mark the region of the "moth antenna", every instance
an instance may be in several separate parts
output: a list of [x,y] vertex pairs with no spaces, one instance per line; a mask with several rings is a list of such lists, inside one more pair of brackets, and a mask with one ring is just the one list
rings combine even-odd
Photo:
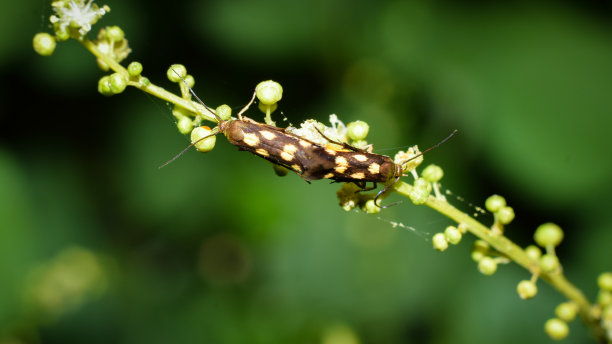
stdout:
[[187,83],[183,77],[177,72],[173,69],[172,69],[175,74],[183,81],[184,85],[188,88],[190,92],[203,107],[207,110],[217,119],[217,120],[219,124],[222,120],[215,112],[215,111],[206,105],[197,95],[193,90]]
[[160,169],[166,166],[174,161],[181,156],[186,152],[192,147],[203,140],[216,135],[219,133],[215,132],[200,139],[194,142],[189,145],[176,155],[172,158],[164,163],[157,168]]
[[[377,193],[374,199],[374,204],[378,207],[382,209],[390,207],[399,204],[401,202],[396,202],[386,206],[380,206],[377,201],[380,196],[400,180],[401,172],[391,184],[387,185],[381,190]],[[438,147],[447,141],[455,135],[458,131],[456,128],[452,133],[439,142],[417,155],[409,159],[401,164],[403,165],[412,160],[419,157],[432,150]]]
[[406,161],[401,164],[403,165],[419,157],[424,155],[426,153],[438,147],[447,141],[455,135],[458,131],[459,130],[455,129],[445,138],[439,142],[420,153],[419,154],[412,157]]
[[[182,81],[199,103],[217,119],[218,123],[221,123],[223,120],[209,107],[201,100],[193,90],[187,83],[186,81],[176,70],[172,69],[172,70]],[[192,147],[203,140],[210,137],[218,134],[218,130],[214,131],[210,134],[192,143],[185,148],[175,156],[158,167],[160,169],[166,166],[176,160],[186,152]]]

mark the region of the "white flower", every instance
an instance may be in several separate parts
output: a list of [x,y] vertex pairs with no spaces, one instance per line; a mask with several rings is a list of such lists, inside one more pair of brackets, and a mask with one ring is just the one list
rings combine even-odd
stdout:
[[299,129],[290,127],[286,129],[292,133],[311,141],[321,145],[325,145],[331,143],[320,134],[323,133],[328,138],[336,142],[347,142],[347,129],[343,122],[339,120],[335,113],[329,116],[332,127],[327,127],[322,123],[312,119],[307,120],[301,124]]
[[407,152],[399,151],[394,157],[394,163],[402,166],[403,172],[410,172],[415,170],[417,166],[423,162],[423,157],[420,151],[416,145],[409,148]]
[[61,1],[56,1],[52,3],[52,6],[57,15],[52,15],[50,19],[51,23],[59,25],[60,30],[65,31],[68,27],[77,28],[80,34],[84,35],[91,30],[91,25],[95,23],[100,18],[110,10],[106,5],[100,8],[90,0],[86,3],[82,0],[65,0]]

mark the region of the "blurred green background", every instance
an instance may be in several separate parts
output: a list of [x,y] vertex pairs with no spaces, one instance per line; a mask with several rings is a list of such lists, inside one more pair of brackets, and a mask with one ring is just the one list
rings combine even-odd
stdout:
[[[0,70],[1,76],[0,157],[0,343],[485,343],[549,342],[542,327],[563,298],[543,282],[535,300],[520,301],[514,288],[528,273],[514,265],[504,266],[491,278],[479,274],[469,256],[472,236],[442,254],[433,250],[428,237],[451,223],[439,214],[407,202],[383,211],[379,217],[341,210],[334,195],[339,186],[320,181],[309,185],[294,174],[279,179],[267,162],[235,148],[219,137],[215,151],[205,155],[191,151],[164,169],[157,168],[189,143],[176,129],[169,105],[133,89],[109,98],[97,94],[97,80],[103,75],[92,56],[75,41],[59,44],[51,58],[35,55],[31,41],[35,32],[48,31],[49,2],[4,0],[0,6]],[[183,63],[196,80],[195,91],[212,107],[224,103],[240,109],[260,80],[274,79],[285,87],[279,109],[294,125],[309,117],[325,122],[333,112],[346,122],[359,119],[369,122],[376,153],[391,155],[408,145],[431,146],[457,127],[460,135],[424,158],[445,168],[443,186],[464,199],[450,201],[470,213],[492,193],[504,195],[517,214],[507,234],[520,245],[529,245],[534,228],[550,220],[565,229],[565,242],[557,249],[569,278],[594,300],[597,274],[612,268],[612,244],[610,131],[612,127],[612,40],[610,2],[559,2],[347,1],[132,1],[106,0],[111,10],[94,28],[116,24],[123,27],[133,52],[126,60],[143,62],[145,75],[165,88],[179,92],[164,76],[170,63]],[[578,320],[565,343],[588,343],[589,334]],[[387,221],[400,221],[415,228],[418,234],[392,227]],[[254,109],[249,116],[260,120],[264,117]]]

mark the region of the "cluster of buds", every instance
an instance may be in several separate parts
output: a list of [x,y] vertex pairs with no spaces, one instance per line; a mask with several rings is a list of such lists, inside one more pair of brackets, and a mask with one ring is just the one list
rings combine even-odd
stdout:
[[106,5],[99,7],[91,0],[87,2],[83,0],[60,0],[55,1],[51,4],[55,14],[50,16],[49,20],[52,25],[55,35],[53,36],[47,33],[40,33],[36,34],[33,41],[33,45],[36,52],[44,56],[48,56],[52,54],[56,45],[56,41],[64,41],[70,38],[83,39],[97,21],[111,9]]

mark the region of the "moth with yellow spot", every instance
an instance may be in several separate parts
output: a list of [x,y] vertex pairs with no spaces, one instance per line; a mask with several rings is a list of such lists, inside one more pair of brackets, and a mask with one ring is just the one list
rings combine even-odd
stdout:
[[[177,156],[163,165],[170,163],[192,146],[209,137],[222,133],[232,145],[236,146],[241,150],[248,151],[273,163],[284,167],[296,173],[306,181],[325,179],[330,179],[336,182],[350,182],[354,183],[364,190],[371,190],[375,188],[377,183],[390,183],[375,196],[375,205],[378,197],[399,180],[404,171],[403,164],[396,164],[390,157],[373,153],[339,142],[330,139],[317,129],[321,135],[331,144],[340,145],[340,149],[325,146],[294,134],[285,129],[257,122],[243,115],[254,101],[257,91],[255,91],[250,101],[237,115],[237,119],[223,120],[210,108],[203,103],[191,88],[189,88],[194,97],[217,119],[218,125],[206,136],[193,143]],[[434,146],[419,154],[411,157],[409,161],[418,157],[449,139],[456,131],[448,137]],[[366,182],[374,183],[374,187],[366,188]]]
[[[377,200],[382,194],[399,181],[405,170],[408,163],[442,144],[452,137],[457,131],[456,129],[447,137],[433,146],[420,153],[416,154],[400,164],[396,164],[390,157],[369,152],[341,142],[337,142],[330,139],[317,129],[320,135],[333,144],[340,145],[343,149],[335,149],[314,145],[309,149],[312,162],[303,168],[303,176],[312,180],[325,178],[340,182],[352,182],[364,190],[371,190],[376,188],[377,183],[389,183],[373,197],[375,205],[379,207]],[[366,187],[367,182],[373,182],[371,189]]]

